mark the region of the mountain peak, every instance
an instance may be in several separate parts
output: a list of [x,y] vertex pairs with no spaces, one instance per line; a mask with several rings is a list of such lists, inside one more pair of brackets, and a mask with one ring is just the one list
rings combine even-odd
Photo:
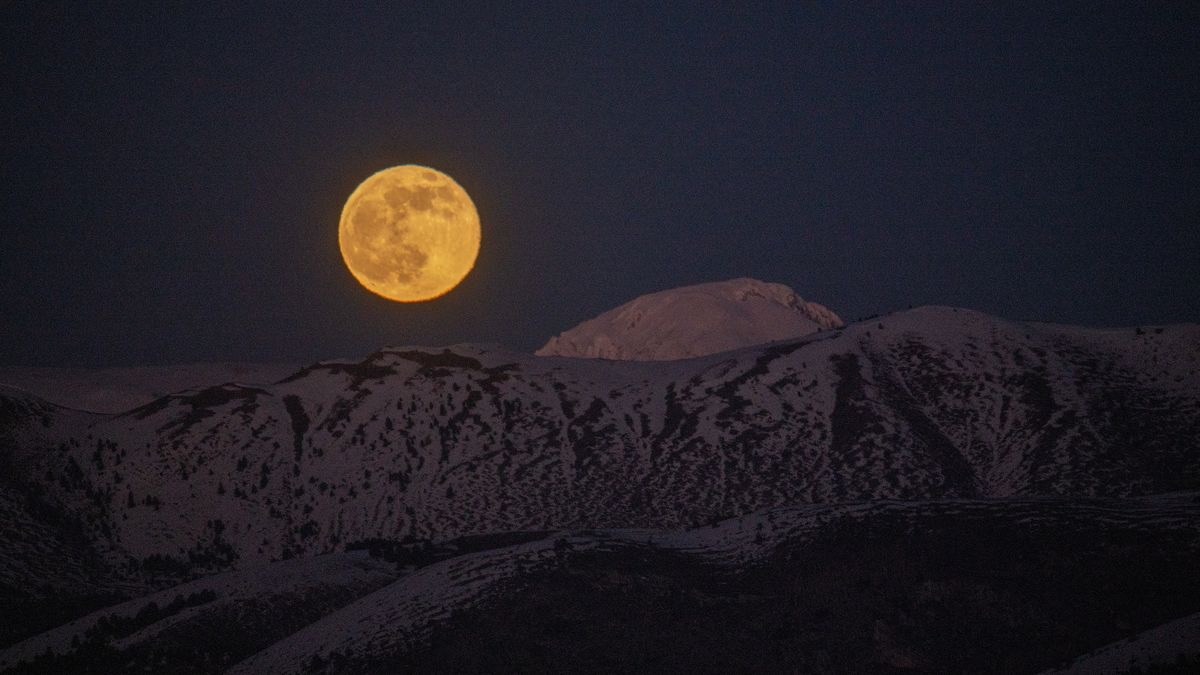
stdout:
[[536,354],[546,356],[662,361],[695,357],[773,341],[787,339],[842,326],[843,322],[834,312],[819,304],[805,300],[786,285],[747,278],[739,278],[726,281],[705,283],[646,294],[606,312],[550,339]]

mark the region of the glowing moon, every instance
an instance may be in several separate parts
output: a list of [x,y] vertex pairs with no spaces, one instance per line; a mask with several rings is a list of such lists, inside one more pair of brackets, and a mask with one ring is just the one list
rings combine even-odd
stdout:
[[479,251],[481,234],[478,214],[466,191],[447,175],[430,168],[416,165],[401,165],[377,172],[359,185],[350,196],[342,211],[339,227],[339,245],[346,265],[357,280],[370,291],[394,301],[413,302],[434,299],[450,291],[462,281],[473,267]]

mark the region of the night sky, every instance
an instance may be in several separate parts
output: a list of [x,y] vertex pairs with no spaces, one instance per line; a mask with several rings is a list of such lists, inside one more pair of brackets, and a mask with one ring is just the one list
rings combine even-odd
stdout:
[[[570,13],[479,8],[454,10],[341,3],[271,3],[258,11],[233,3],[57,3],[38,1],[0,4],[0,227],[0,364],[102,366],[225,360],[301,362],[365,354],[383,345],[493,342],[528,351],[575,323],[648,291],[743,276],[781,282],[851,319],[927,303],[964,306],[1004,316],[1098,326],[1200,321],[1200,3],[904,3],[760,8],[608,4]],[[337,246],[337,222],[344,200],[361,180],[380,168],[407,163],[431,165],[453,176],[472,195],[483,221],[483,245],[475,270],[456,291],[429,304],[396,304],[363,290],[344,267]]]

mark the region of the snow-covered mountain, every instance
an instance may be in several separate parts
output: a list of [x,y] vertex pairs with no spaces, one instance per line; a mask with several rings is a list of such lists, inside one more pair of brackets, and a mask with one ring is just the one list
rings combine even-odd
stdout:
[[844,323],[835,313],[823,306],[803,299],[787,286],[744,278],[729,281],[699,284],[644,295],[582,323],[552,338],[535,353],[539,355],[628,360],[674,360],[706,355],[776,341],[795,338],[819,331],[841,327]]
[[198,363],[181,365],[91,369],[0,366],[0,385],[21,389],[60,406],[101,413],[119,413],[147,403],[173,392],[225,382],[264,384],[275,382],[295,371],[299,367],[293,364],[219,363]]
[[[1127,611],[1121,623],[1089,628],[1086,641],[1034,620],[1047,636],[1038,660],[1011,664],[1049,668],[1121,638],[1196,612],[1193,598],[1170,587],[1179,566],[1114,578],[1110,571],[1177,560],[1197,548],[1196,492],[1200,479],[1200,325],[1098,329],[1009,321],[962,309],[925,307],[782,341],[684,360],[644,361],[541,357],[478,346],[385,348],[361,360],[318,362],[269,384],[214,382],[111,415],[57,406],[25,390],[0,387],[0,608],[0,668],[25,660],[27,672],[162,667],[206,653],[203,672],[217,672],[239,661],[246,672],[296,668],[353,672],[419,670],[448,654],[457,631],[495,631],[508,614],[478,614],[419,652],[451,611],[507,602],[513,616],[556,615],[521,605],[506,590],[542,578],[571,605],[577,560],[638,589],[646,577],[630,570],[663,555],[738,569],[737,598],[764,592],[744,582],[757,568],[784,580],[888,553],[889,575],[929,564],[931,520],[895,522],[895,514],[936,514],[951,539],[935,544],[1008,564],[980,574],[1033,580],[1049,564],[1085,584],[1134,583],[1125,591],[1167,598],[1155,612]],[[907,608],[878,629],[861,626],[852,613],[819,630],[831,636],[867,630],[878,662],[901,670],[950,656],[914,641]],[[929,587],[918,574],[908,592],[943,609],[991,597],[979,610],[1009,622],[1006,612],[1042,611],[1003,585],[974,590],[972,577]],[[694,567],[667,572],[650,568],[684,593],[683,616],[702,616],[687,583],[668,581],[680,572],[704,593],[725,593]],[[397,568],[345,554],[347,547],[400,554]],[[838,542],[824,557],[804,558],[817,531]],[[874,571],[848,586],[826,579],[835,597],[857,597]],[[1095,608],[1076,598],[1071,622],[1090,621]],[[1009,530],[1035,533],[1041,543],[1010,545]],[[791,669],[820,670],[823,656],[815,652]],[[242,640],[220,626],[261,624]],[[879,527],[850,536],[860,512]],[[896,567],[894,554],[911,540],[923,544],[901,556],[910,567]],[[753,616],[791,612],[770,604]],[[972,513],[996,513],[998,520],[972,521]],[[1138,587],[1133,577],[1169,581]],[[845,654],[868,653],[856,642]]]
[[[683,527],[774,506],[851,500],[1030,495],[1134,495],[1200,487],[1200,326],[1101,330],[1012,322],[964,310],[931,306],[775,344],[677,362],[642,362],[547,358],[466,346],[436,350],[386,348],[359,362],[326,362],[304,368],[274,386],[221,385],[173,394],[119,415],[96,415],[55,407],[25,393],[0,396],[0,457],[8,522],[19,523],[40,541],[36,550],[6,549],[1,579],[15,589],[54,575],[21,561],[41,559],[67,583],[85,566],[212,569],[327,551],[370,537],[437,539],[477,533],[570,527]],[[92,543],[86,561],[42,553],[66,536]],[[47,512],[74,524],[71,528],[45,525]]]

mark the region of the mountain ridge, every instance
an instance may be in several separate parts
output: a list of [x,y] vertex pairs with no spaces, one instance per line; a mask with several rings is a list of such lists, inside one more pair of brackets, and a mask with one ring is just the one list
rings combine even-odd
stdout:
[[[736,623],[745,635],[782,634],[799,620],[839,647],[841,663],[907,668],[987,655],[942,637],[963,604],[1003,622],[1010,610],[1037,613],[1037,656],[1008,665],[1047,668],[1196,610],[1177,589],[1112,570],[1152,559],[1165,580],[1184,579],[1188,552],[1199,547],[1200,325],[1094,328],[1006,320],[963,309],[930,305],[799,337],[681,360],[629,361],[529,355],[487,345],[385,347],[364,357],[310,363],[269,384],[216,382],[168,394],[116,414],[67,409],[22,390],[0,387],[0,519],[12,536],[0,552],[1,666],[32,673],[204,662],[203,670],[371,671],[422,670],[449,657],[475,669],[463,635],[500,635],[526,617],[546,615],[521,629],[536,642],[527,667],[552,654],[566,664],[601,638],[632,649],[609,666],[638,671],[636,646],[619,633],[603,638],[554,626],[612,620],[611,593],[623,593],[620,607],[667,606],[684,618],[675,640]],[[936,612],[915,623],[905,602],[891,609],[884,626],[864,624],[854,602],[832,607],[836,620],[789,613],[831,595],[888,605],[896,589],[877,597],[872,559],[898,552],[905,562],[886,584],[914,583],[904,591]],[[1061,621],[1034,597],[1017,596],[1004,578],[1037,584],[1045,549],[1062,574],[1088,574],[1059,599],[1075,608]],[[1131,623],[1096,622],[1088,579],[1121,585]],[[728,643],[765,668],[822,669],[825,657],[797,643],[781,661],[736,640]],[[831,591],[810,597],[804,587],[769,595],[781,582],[815,574]],[[967,524],[989,523],[1018,538],[1012,551]],[[510,584],[525,585],[558,604],[528,606]],[[721,581],[697,566],[717,561],[735,573]],[[255,638],[228,631],[232,616],[256,626]],[[852,579],[818,577],[830,565],[854,571]],[[1142,596],[1158,598],[1155,612],[1136,609]],[[944,531],[957,541],[940,543],[931,531]],[[701,618],[711,601],[722,614]]]
[[[779,343],[681,361],[623,362],[537,357],[483,348],[381,350],[356,363],[322,362],[300,370],[272,386],[219,385],[170,395],[120,415],[94,415],[1,401],[19,420],[0,427],[15,474],[43,487],[45,499],[84,519],[85,527],[117,557],[211,558],[228,564],[316,553],[371,536],[454,536],[479,532],[576,526],[682,526],[774,505],[860,499],[1031,494],[1122,495],[1191,487],[1198,422],[1200,328],[1184,326],[1152,331],[1059,328],[1006,321],[963,310],[923,308]],[[206,509],[191,508],[202,495]]]
[[534,353],[544,356],[662,361],[696,357],[764,343],[798,337],[818,331],[841,327],[844,323],[835,313],[822,305],[805,300],[787,286],[746,278],[699,284],[645,294],[583,322],[552,338]]

